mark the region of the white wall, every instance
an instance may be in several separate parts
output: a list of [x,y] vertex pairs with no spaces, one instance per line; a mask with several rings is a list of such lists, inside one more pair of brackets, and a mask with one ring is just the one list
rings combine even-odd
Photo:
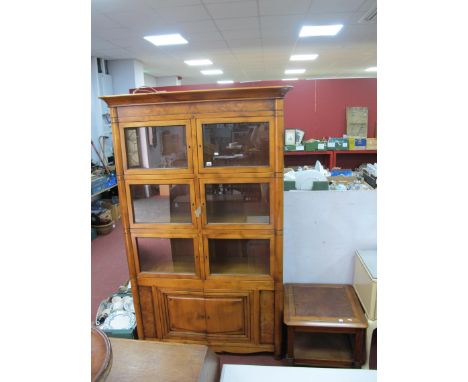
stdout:
[[177,86],[181,85],[181,81],[178,76],[167,76],[165,77],[156,77],[157,86]]
[[286,191],[284,195],[284,234],[283,257],[283,283],[329,283],[352,284],[354,265],[353,261],[355,249],[377,249],[377,191]]
[[155,77],[149,74],[145,73],[144,74],[144,85],[146,86],[153,87],[157,86],[157,82],[156,77]]
[[144,84],[143,64],[139,61],[131,59],[123,59],[121,60],[108,60],[108,65],[109,73],[112,77],[113,81],[113,88],[114,94],[129,94],[129,89],[143,86]]

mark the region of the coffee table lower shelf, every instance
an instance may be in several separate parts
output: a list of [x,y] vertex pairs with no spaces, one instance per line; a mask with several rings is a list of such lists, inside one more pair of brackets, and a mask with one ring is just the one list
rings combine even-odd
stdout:
[[294,358],[290,360],[291,363],[298,364],[320,366],[347,367],[352,367],[354,362],[353,357],[353,351],[348,334],[342,333],[309,333],[296,331],[294,338]]

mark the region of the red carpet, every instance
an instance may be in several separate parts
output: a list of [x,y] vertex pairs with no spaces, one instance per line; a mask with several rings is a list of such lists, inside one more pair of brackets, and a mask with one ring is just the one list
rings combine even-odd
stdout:
[[113,293],[117,292],[118,288],[122,285],[129,279],[123,232],[121,221],[118,220],[113,231],[106,235],[98,235],[96,239],[91,242],[91,305],[91,320],[94,322],[97,310],[100,302],[108,297]]

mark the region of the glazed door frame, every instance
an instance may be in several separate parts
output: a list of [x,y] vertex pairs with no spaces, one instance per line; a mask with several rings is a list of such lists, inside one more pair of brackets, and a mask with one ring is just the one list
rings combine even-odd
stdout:
[[[192,279],[203,280],[205,279],[204,268],[204,259],[201,254],[203,253],[202,242],[197,232],[183,231],[177,231],[159,230],[161,231],[143,229],[139,230],[134,229],[130,231],[131,241],[131,245],[132,257],[134,261],[136,276],[140,280],[144,278],[153,279]],[[138,248],[136,240],[138,237],[145,238],[167,239],[176,238],[185,238],[193,240],[194,269],[194,273],[170,273],[141,271],[140,266],[140,261],[138,253]]]
[[[158,178],[154,177],[132,176],[125,176],[125,188],[129,203],[127,203],[127,207],[129,220],[129,225],[131,229],[145,229],[168,230],[177,229],[194,231],[198,229],[200,217],[197,217],[196,213],[196,209],[200,204],[196,185],[196,181],[192,178],[170,178],[164,177]],[[134,211],[130,188],[131,185],[153,185],[169,185],[186,184],[189,186],[190,200],[190,207],[192,223],[191,224],[185,223],[134,223]]]
[[[274,229],[274,208],[276,204],[275,197],[275,182],[274,178],[268,177],[242,175],[238,177],[232,176],[233,177],[219,176],[201,177],[198,179],[200,200],[201,210],[201,228],[204,230],[216,229],[225,230],[259,230]],[[205,185],[210,184],[269,184],[269,224],[247,223],[208,223]]]
[[[194,174],[194,152],[197,151],[193,149],[195,144],[194,140],[193,131],[194,121],[190,118],[163,119],[141,122],[131,122],[119,123],[120,147],[122,155],[122,167],[124,175],[172,175],[170,176]],[[163,127],[169,127],[172,126],[185,126],[186,151],[187,159],[187,168],[128,168],[127,147],[125,129],[130,128]]]
[[[224,174],[253,173],[273,173],[275,164],[275,143],[276,121],[275,116],[255,117],[205,117],[201,116],[195,119],[196,128],[198,161],[197,165],[199,174],[211,174],[215,175]],[[250,122],[268,122],[268,134],[269,140],[268,144],[269,148],[269,162],[268,166],[226,166],[206,167],[204,166],[203,145],[203,124],[242,123],[247,123]]]
[[[254,280],[261,281],[274,281],[275,270],[275,234],[271,231],[248,231],[233,233],[222,232],[219,230],[204,230],[202,234],[204,267],[205,280],[212,280],[227,281],[231,280],[242,281]],[[261,240],[264,239],[269,240],[269,274],[231,274],[233,273],[213,274],[210,273],[210,261],[208,239],[257,239]]]

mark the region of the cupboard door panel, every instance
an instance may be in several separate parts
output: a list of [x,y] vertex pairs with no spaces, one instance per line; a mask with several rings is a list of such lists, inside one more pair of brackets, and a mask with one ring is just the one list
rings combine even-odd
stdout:
[[265,344],[272,344],[274,341],[274,291],[261,291],[260,294],[260,343]]
[[205,302],[202,292],[179,293],[163,292],[164,306],[163,316],[165,321],[165,337],[195,337],[204,338],[206,332],[205,309]]
[[230,337],[248,339],[250,338],[250,301],[248,293],[242,294],[226,294],[214,296],[206,295],[205,303],[206,319],[206,329],[208,338]]
[[152,291],[152,287],[139,287],[139,295],[140,299],[141,313],[143,324],[143,330],[145,338],[157,338],[157,333],[155,323],[155,311],[153,302]]

